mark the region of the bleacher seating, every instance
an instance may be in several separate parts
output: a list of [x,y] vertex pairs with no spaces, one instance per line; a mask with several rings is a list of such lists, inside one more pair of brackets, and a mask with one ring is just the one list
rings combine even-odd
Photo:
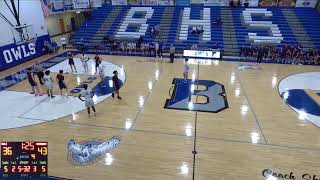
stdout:
[[[143,35],[145,41],[163,40],[166,49],[172,44],[178,49],[188,49],[193,44],[197,44],[199,48],[210,48],[217,43],[222,50],[227,54],[233,54],[238,53],[240,47],[263,43],[272,44],[279,46],[286,44],[295,45],[299,43],[306,49],[311,48],[320,48],[320,15],[315,9],[305,8],[281,8],[277,7],[259,8],[240,8],[218,7],[196,6],[143,6],[139,7],[135,6],[104,6],[95,10],[89,20],[83,24],[77,32],[72,37],[71,41],[74,45],[82,39],[92,47],[102,44],[103,37],[108,35],[117,39],[136,39]],[[204,32],[199,35],[190,33],[192,26],[197,24],[202,25]],[[151,36],[148,29],[159,24],[161,36]],[[222,25],[215,25],[212,23],[216,17],[220,17],[222,21]]]

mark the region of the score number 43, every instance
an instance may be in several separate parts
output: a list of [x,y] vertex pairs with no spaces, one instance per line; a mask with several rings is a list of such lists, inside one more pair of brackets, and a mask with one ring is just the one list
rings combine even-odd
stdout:
[[[3,147],[3,152],[2,150],[3,154],[1,155],[8,156],[12,155],[12,147]],[[48,152],[48,151],[47,147],[38,147],[37,150],[40,154],[46,156]]]

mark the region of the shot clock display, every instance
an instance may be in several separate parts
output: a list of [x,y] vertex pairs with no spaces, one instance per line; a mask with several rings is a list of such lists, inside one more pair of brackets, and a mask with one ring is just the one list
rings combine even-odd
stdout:
[[34,142],[30,141],[28,142],[1,142],[1,167],[0,178],[11,177],[46,177],[48,174],[47,170],[48,170],[47,158],[48,154],[48,142]]

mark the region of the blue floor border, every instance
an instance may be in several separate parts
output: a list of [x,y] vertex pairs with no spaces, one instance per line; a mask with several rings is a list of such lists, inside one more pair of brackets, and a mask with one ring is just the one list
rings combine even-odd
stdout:
[[[13,74],[12,74],[0,79],[0,91],[2,91],[26,79],[26,73],[28,68],[32,67],[32,65],[31,65]],[[66,57],[67,53],[65,52],[61,54],[60,54],[46,60],[41,62],[40,64],[46,69],[51,67],[61,62],[66,59]]]

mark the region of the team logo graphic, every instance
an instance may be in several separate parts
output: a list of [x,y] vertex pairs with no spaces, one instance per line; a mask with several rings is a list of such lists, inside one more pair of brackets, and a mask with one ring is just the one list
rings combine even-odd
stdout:
[[69,140],[68,145],[68,158],[69,162],[75,165],[85,165],[92,164],[102,159],[107,152],[110,152],[118,146],[121,140],[119,136],[113,136],[113,137],[106,141],[101,141],[95,140],[78,143],[73,139]]
[[196,80],[194,81],[190,80],[184,81],[184,79],[179,79],[175,78],[171,84],[174,84],[174,88],[171,99],[167,99],[165,104],[165,108],[171,109],[186,110],[196,111],[209,112],[216,113],[228,108],[228,105],[226,96],[224,86],[216,82],[207,80]]
[[318,94],[320,90],[320,72],[309,72],[305,73],[296,74],[289,76],[283,79],[279,84],[278,90],[281,97],[287,104],[292,109],[299,114],[299,118],[307,120],[312,123],[319,127],[320,127],[320,107],[319,103],[320,98]]

